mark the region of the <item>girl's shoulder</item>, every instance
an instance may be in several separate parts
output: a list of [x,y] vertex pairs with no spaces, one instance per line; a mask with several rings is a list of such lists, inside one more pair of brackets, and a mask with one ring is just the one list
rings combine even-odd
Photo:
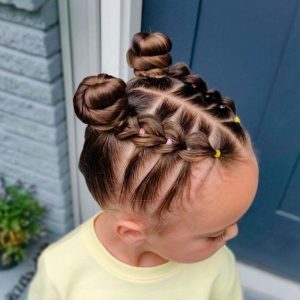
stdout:
[[232,250],[225,244],[225,245],[220,248],[212,257],[212,258],[217,264],[218,265],[225,268],[234,267],[235,267],[236,262],[236,258]]
[[49,245],[42,251],[48,254],[47,255],[58,253],[63,251],[65,252],[73,249],[74,252],[74,247],[78,249],[78,245],[82,244],[82,239],[83,231],[88,229],[86,228],[92,226],[92,222],[94,219],[96,215],[93,215],[93,216],[89,218],[76,227],[74,228],[66,234],[62,236],[51,241]]
[[82,224],[74,228],[66,234],[50,242],[50,244],[42,251],[48,254],[58,251],[60,251],[61,248],[70,248],[76,241],[79,237],[80,235],[80,231],[83,224]]
[[224,277],[236,276],[237,272],[237,263],[235,255],[231,249],[226,245],[224,245],[213,255],[212,260],[212,267],[214,271],[215,274],[219,277]]

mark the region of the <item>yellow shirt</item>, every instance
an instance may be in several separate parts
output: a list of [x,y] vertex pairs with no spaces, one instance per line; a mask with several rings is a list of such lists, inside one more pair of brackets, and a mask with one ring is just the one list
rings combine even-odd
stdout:
[[229,248],[225,245],[210,257],[199,262],[188,264],[177,263],[172,261],[153,267],[135,267],[124,263],[114,257],[101,243],[97,237],[94,228],[94,221],[100,211],[60,239],[51,244],[43,250],[38,260],[37,271],[29,285],[28,300],[165,300],[244,300],[237,270],[235,257]]

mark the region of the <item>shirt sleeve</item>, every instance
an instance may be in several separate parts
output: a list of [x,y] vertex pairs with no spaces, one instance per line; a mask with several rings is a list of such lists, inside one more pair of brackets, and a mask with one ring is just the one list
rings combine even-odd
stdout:
[[236,265],[236,260],[234,255],[230,249],[225,246],[225,251],[226,260],[221,272],[216,279],[213,286],[211,294],[209,300],[244,300],[244,297],[242,288],[238,271]]
[[58,292],[52,282],[47,272],[46,263],[45,251],[40,254],[40,255],[38,259],[37,268],[36,272],[28,288],[28,296],[27,300],[59,300],[60,298]]

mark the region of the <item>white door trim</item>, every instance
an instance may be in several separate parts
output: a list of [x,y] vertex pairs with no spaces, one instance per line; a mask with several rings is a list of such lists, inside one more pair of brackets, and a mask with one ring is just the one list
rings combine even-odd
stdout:
[[82,79],[86,76],[101,73],[107,73],[111,75],[119,77],[126,81],[132,76],[132,72],[128,67],[126,61],[126,52],[128,48],[132,37],[134,33],[140,31],[141,26],[142,8],[142,0],[91,0],[87,1],[77,0],[59,0],[59,15],[62,55],[64,84],[68,133],[69,156],[72,200],[73,206],[74,226],[76,227],[99,210],[99,207],[89,192],[84,179],[78,168],[79,157],[84,143],[84,132],[86,125],[82,123],[77,118],[74,112],[72,100],[75,90]]
[[126,53],[133,35],[141,29],[142,7],[142,0],[136,0],[124,1],[120,0],[101,0],[101,40],[102,44],[101,51],[102,53],[101,58],[102,72],[104,72],[121,78],[126,81],[133,76],[133,72],[128,66],[126,60]]

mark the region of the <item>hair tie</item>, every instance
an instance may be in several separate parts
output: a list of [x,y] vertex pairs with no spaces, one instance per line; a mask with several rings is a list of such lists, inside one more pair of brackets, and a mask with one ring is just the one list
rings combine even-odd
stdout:
[[172,139],[171,138],[167,138],[166,144],[168,145],[172,144]]
[[139,133],[138,134],[142,136],[146,133],[145,132],[144,128],[140,128]]
[[233,120],[234,122],[239,123],[240,123],[240,118],[237,116],[235,116]]
[[219,149],[217,149],[215,154],[214,157],[219,158],[221,155],[221,153]]

